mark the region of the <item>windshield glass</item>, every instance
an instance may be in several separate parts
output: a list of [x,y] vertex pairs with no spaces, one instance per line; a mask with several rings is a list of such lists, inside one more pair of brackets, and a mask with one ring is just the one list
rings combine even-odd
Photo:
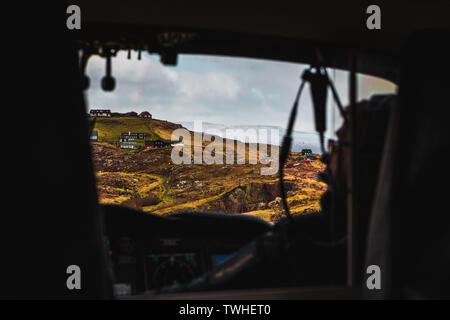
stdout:
[[[116,79],[116,89],[111,92],[104,92],[99,85],[105,72],[105,59],[93,56],[88,63],[87,72],[91,79],[91,88],[86,91],[89,117],[94,125],[91,135],[91,139],[100,203],[123,205],[159,215],[190,211],[209,211],[253,215],[275,223],[283,213],[278,183],[278,148],[285,132],[291,107],[300,82],[300,77],[307,65],[254,59],[191,55],[180,55],[176,67],[162,65],[156,55],[143,54],[140,61],[134,56],[128,61],[126,52],[120,52],[112,61],[112,74]],[[316,177],[326,166],[321,162],[319,139],[314,130],[314,119],[309,88],[305,87],[300,101],[299,110],[293,133],[292,151],[287,161],[284,174],[288,200],[292,214],[306,214],[320,210],[320,198],[328,186]],[[373,93],[393,93],[396,88],[392,83],[372,77],[359,75],[359,99],[369,98]],[[329,75],[333,79],[343,105],[348,105],[348,72],[329,69]],[[327,112],[328,118],[326,138],[335,138],[335,133],[342,120],[330,95]]]

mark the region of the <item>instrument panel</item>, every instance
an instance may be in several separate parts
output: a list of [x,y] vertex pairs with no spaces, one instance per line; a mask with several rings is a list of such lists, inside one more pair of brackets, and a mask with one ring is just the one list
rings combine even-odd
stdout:
[[168,285],[188,283],[200,275],[226,260],[237,250],[258,236],[270,230],[272,225],[263,220],[253,216],[216,213],[185,212],[167,216],[160,216],[144,213],[122,206],[102,206],[104,212],[106,231],[106,242],[113,271],[115,295],[129,295],[157,289]]

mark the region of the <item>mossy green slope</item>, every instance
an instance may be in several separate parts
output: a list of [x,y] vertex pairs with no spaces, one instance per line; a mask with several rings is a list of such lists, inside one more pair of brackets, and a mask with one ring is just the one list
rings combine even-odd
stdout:
[[108,118],[98,117],[96,120],[94,129],[98,132],[99,141],[118,141],[121,133],[125,132],[146,133],[149,140],[160,139],[160,136],[154,131],[158,128],[155,125],[155,121],[150,119],[134,117],[114,117]]

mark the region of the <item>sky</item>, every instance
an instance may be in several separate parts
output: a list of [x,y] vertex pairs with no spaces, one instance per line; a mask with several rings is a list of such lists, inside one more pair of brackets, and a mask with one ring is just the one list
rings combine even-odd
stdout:
[[[110,109],[114,112],[149,111],[156,118],[178,123],[182,121],[200,121],[228,125],[266,125],[286,127],[293,100],[300,84],[300,76],[306,65],[267,60],[230,57],[195,55],[179,55],[177,66],[165,66],[160,63],[158,55],[143,54],[141,60],[137,60],[137,52],[132,52],[131,60],[127,60],[127,52],[121,51],[112,60],[112,74],[116,81],[116,89],[111,92],[106,92],[101,89],[100,82],[105,73],[105,59],[95,56],[90,59],[87,68],[87,74],[91,79],[91,86],[86,92],[88,109]],[[309,87],[305,87],[300,103],[295,130],[309,132],[314,132],[314,122]],[[370,77],[361,77],[359,87],[359,98],[366,98],[374,92],[393,92],[396,87],[386,81]],[[329,70],[344,105],[348,104],[348,72]],[[339,125],[341,120],[330,95],[328,99],[329,129],[327,135],[332,135]]]

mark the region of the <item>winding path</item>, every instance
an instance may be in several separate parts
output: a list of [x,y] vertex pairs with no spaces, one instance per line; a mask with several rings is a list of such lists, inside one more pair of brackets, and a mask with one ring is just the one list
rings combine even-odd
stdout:
[[144,192],[147,193],[152,190],[157,186],[159,187],[161,192],[160,197],[161,199],[166,197],[168,193],[169,189],[169,188],[167,184],[167,178],[163,176],[159,175],[152,174],[146,173],[140,173],[150,178],[156,179],[157,181],[152,183],[146,187]]
[[162,185],[163,187],[163,192],[161,198],[167,197],[166,196],[168,192],[167,182],[167,178],[166,177],[162,177],[163,179]]

